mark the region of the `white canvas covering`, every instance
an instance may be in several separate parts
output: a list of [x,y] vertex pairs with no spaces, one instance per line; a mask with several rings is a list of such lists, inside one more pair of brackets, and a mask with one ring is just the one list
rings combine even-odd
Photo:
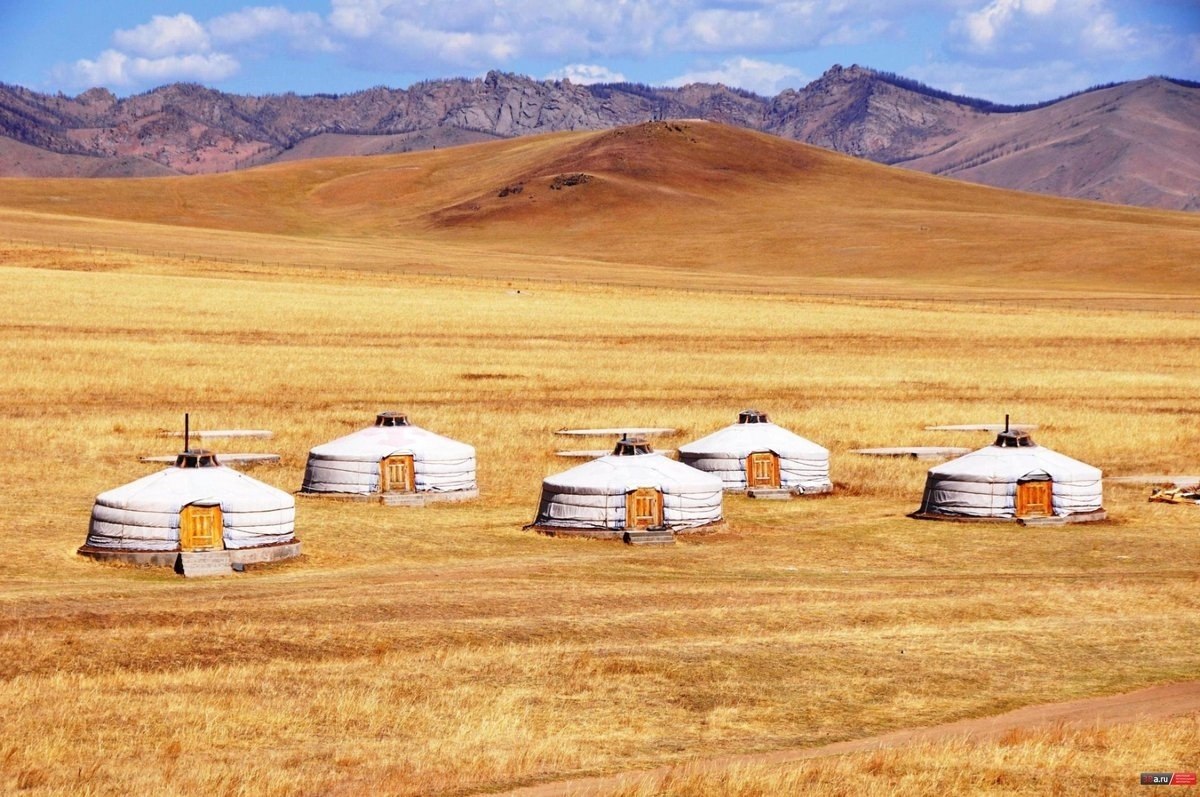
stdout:
[[772,452],[779,458],[780,487],[801,492],[829,492],[833,487],[829,474],[829,450],[778,425],[768,422],[735,423],[679,448],[680,459],[683,463],[721,477],[725,490],[745,490],[747,486],[746,460],[751,453]]
[[1102,474],[1099,469],[1038,445],[1015,447],[991,445],[929,469],[920,513],[968,517],[1015,518],[1017,485],[1026,481],[1051,481],[1052,513],[1058,517],[1102,510]]
[[99,495],[95,500],[86,544],[92,548],[138,551],[173,551],[179,549],[180,511],[189,504],[220,505],[225,548],[235,549],[290,542],[294,540],[295,501],[291,495],[225,466],[183,468],[170,467]]
[[535,526],[620,530],[626,528],[627,517],[626,496],[639,488],[655,488],[663,493],[663,525],[670,529],[688,529],[720,521],[722,516],[722,484],[719,478],[670,459],[656,452],[632,455],[607,455],[545,479]]
[[476,489],[476,453],[474,447],[412,425],[372,426],[315,447],[310,451],[302,488],[303,492],[357,494],[364,495],[380,492],[380,462],[389,456],[409,455],[413,457],[414,487],[417,492],[450,492]]

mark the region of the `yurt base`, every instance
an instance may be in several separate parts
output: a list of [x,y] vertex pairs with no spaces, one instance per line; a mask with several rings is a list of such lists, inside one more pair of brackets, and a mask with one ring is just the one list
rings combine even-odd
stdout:
[[422,507],[432,503],[455,503],[478,499],[479,489],[472,489],[449,492],[397,492],[364,494],[321,492],[297,492],[297,496],[310,499],[337,500],[355,502],[380,503],[387,506]]
[[208,561],[203,558],[196,558],[197,554],[174,551],[140,551],[100,549],[85,545],[78,549],[77,554],[104,562],[143,566],[169,567],[184,573],[182,557],[188,557],[196,566],[193,571],[198,572],[218,564],[216,558],[225,559],[227,569],[242,569],[246,566],[276,562],[297,557],[301,552],[301,542],[294,541],[279,544],[201,553],[218,555]]
[[1106,510],[1101,509],[1093,512],[1079,513],[1063,516],[1049,516],[1017,518],[1013,517],[979,517],[957,516],[925,512],[919,512],[910,513],[908,517],[916,519],[968,523],[1005,523],[1026,526],[1059,526],[1071,524],[1093,522],[1107,520]]
[[789,500],[793,498],[810,497],[820,495],[827,495],[833,492],[832,487],[815,490],[805,490],[794,488],[770,488],[756,487],[745,489],[745,495],[749,498],[764,500]]
[[672,544],[677,536],[686,535],[699,535],[717,532],[725,527],[724,520],[702,526],[676,530],[666,529],[606,529],[535,526],[525,527],[543,535],[553,537],[571,537],[591,539],[623,541],[630,544]]

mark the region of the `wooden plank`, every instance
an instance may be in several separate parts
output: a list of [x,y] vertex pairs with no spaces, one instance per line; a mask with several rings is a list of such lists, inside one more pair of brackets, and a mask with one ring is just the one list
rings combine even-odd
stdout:
[[[222,464],[266,464],[277,463],[281,461],[281,455],[276,453],[233,453],[231,454],[216,454],[217,460]],[[149,463],[175,463],[178,454],[160,455],[138,457],[139,461]]]
[[892,447],[853,449],[853,453],[869,456],[888,457],[909,457],[917,459],[946,459],[970,453],[971,449],[963,447],[906,446],[908,447]]
[[599,436],[622,435],[665,435],[677,433],[677,429],[664,427],[621,427],[617,428],[571,429],[559,429],[554,434],[569,436]]
[[[273,437],[273,432],[269,430],[238,429],[230,430],[211,430],[191,431],[189,435],[199,438],[269,438]],[[159,437],[183,437],[185,433],[178,431],[164,431],[159,432]]]
[[[969,424],[926,426],[924,430],[931,431],[977,431],[1000,432],[1005,430],[1005,423],[983,423],[981,424]],[[1038,428],[1038,424],[1029,424],[1009,423],[1008,428],[1014,431],[1032,431]]]

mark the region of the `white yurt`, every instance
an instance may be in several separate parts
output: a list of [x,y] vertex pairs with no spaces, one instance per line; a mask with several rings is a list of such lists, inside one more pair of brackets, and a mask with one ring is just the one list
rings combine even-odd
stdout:
[[80,554],[165,564],[173,562],[173,557],[136,556],[142,554],[229,550],[234,562],[270,561],[300,554],[294,532],[295,502],[291,495],[221,464],[213,453],[202,450],[188,450],[178,455],[175,465],[96,496],[87,539]]
[[993,519],[1060,518],[1075,521],[1104,519],[1102,504],[1102,472],[1096,468],[1036,444],[1027,431],[1007,430],[999,434],[994,444],[931,468],[928,473],[922,504],[913,517],[937,519]]
[[447,438],[411,424],[405,414],[394,412],[378,413],[374,425],[310,449],[302,489],[304,493],[365,495],[418,494],[429,500],[459,500],[477,496],[476,453],[473,446]]
[[626,530],[642,529],[690,530],[719,522],[722,518],[722,484],[719,478],[655,453],[643,438],[623,438],[616,445],[612,453],[544,479],[539,509],[532,527],[548,533],[620,538]]
[[680,461],[693,467],[720,476],[725,490],[736,491],[761,489],[788,491],[795,494],[816,494],[832,492],[833,487],[829,474],[829,450],[815,443],[771,422],[766,414],[755,409],[740,412],[736,423],[679,448]]

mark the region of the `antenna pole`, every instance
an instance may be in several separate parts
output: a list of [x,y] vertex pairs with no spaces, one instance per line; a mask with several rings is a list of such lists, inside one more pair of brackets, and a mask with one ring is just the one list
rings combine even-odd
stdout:
[[190,422],[189,413],[185,413],[184,445],[184,452],[190,450]]

